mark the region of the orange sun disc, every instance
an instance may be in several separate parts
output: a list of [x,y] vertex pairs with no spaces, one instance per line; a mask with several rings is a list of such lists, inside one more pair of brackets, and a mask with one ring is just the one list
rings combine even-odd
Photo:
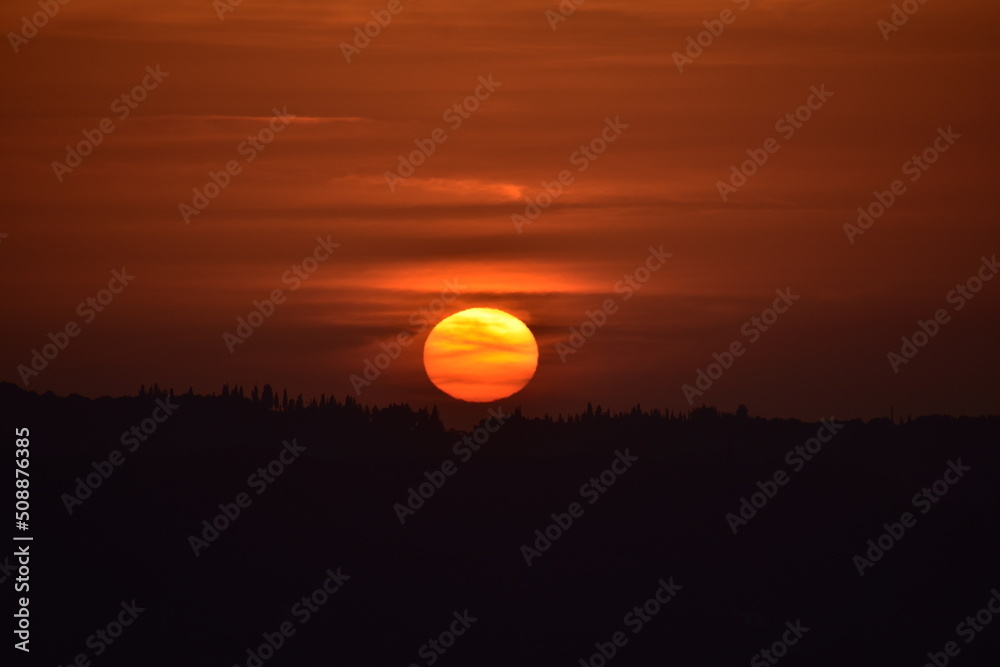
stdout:
[[471,402],[489,402],[510,396],[525,387],[535,374],[538,360],[538,346],[533,334],[521,320],[501,310],[490,308],[471,308],[452,315],[438,323],[428,336],[424,348],[424,365],[428,376],[435,386],[454,398]]

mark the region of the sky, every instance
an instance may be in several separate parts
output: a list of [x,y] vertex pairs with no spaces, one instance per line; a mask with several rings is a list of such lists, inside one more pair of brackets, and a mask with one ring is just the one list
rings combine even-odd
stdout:
[[[224,384],[267,384],[306,396],[353,396],[362,403],[435,405],[454,423],[486,414],[486,404],[462,404],[433,387],[422,367],[422,347],[434,322],[469,307],[499,308],[524,320],[539,342],[538,370],[532,382],[501,405],[532,415],[570,413],[594,405],[685,410],[703,403],[731,412],[743,402],[754,415],[808,419],[931,414],[995,414],[1000,396],[996,343],[1000,281],[984,281],[1000,248],[996,224],[997,5],[967,0],[907,4],[912,16],[886,2],[773,0],[561,3],[552,0],[341,2],[70,0],[47,18],[34,1],[10,0],[0,8],[3,30],[0,264],[5,320],[0,379],[36,390],[97,396],[135,393],[143,383],[210,394]],[[67,326],[77,333],[35,374],[18,370]],[[935,331],[902,363],[903,338],[922,329]],[[858,207],[877,209],[888,202],[884,213],[858,228]],[[980,292],[952,292],[971,279]],[[259,327],[237,331],[242,316]]]

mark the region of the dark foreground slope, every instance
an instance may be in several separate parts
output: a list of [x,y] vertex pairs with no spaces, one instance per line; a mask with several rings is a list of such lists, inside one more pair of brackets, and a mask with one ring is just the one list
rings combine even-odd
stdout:
[[[968,667],[1000,664],[1000,618],[976,631],[961,622],[982,610],[1000,584],[1000,419],[921,418],[905,424],[841,422],[829,425],[719,415],[707,408],[681,419],[639,413],[615,416],[590,412],[568,423],[510,418],[475,451],[430,414],[399,407],[377,411],[336,403],[278,411],[239,397],[157,396],[94,400],[38,396],[7,385],[0,387],[7,479],[13,479],[14,427],[30,428],[32,664],[69,665],[81,654],[94,665],[257,665],[260,645],[265,665],[539,665],[768,665],[923,665],[952,640],[959,652],[949,663]],[[164,419],[144,441],[121,435],[154,415]],[[9,601],[16,576],[7,558],[0,585]],[[403,512],[412,488],[429,496],[414,510]],[[869,566],[860,561],[888,528],[899,537],[884,537]],[[827,442],[814,454],[794,452],[818,435]],[[739,520],[742,497],[761,506]],[[116,638],[118,616],[129,623]]]

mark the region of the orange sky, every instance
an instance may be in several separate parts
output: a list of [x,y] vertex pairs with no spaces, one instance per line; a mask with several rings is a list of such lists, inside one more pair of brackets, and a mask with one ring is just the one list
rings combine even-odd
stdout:
[[[699,400],[732,411],[740,401],[764,416],[880,416],[894,403],[898,414],[995,412],[998,403],[996,339],[1000,282],[990,283],[958,313],[945,295],[1000,249],[995,206],[998,9],[985,1],[928,2],[886,41],[876,23],[890,17],[893,3],[771,0],[646,2],[588,0],[552,31],[545,14],[557,1],[409,2],[349,64],[340,45],[389,2],[244,2],[219,20],[211,1],[69,1],[30,40],[0,57],[4,87],[0,258],[5,320],[0,379],[21,383],[17,368],[72,319],[83,329],[28,388],[95,395],[134,392],[142,382],[216,392],[223,383],[269,383],[305,395],[354,393],[349,379],[403,330],[416,340],[360,395],[361,402],[439,403],[446,415],[461,412],[429,383],[420,366],[424,331],[409,320],[455,280],[464,287],[442,315],[477,306],[503,308],[527,321],[541,347],[537,378],[516,398],[528,414],[580,410],[588,400],[610,407],[689,407],[680,388],[741,335],[741,326],[789,286],[800,298]],[[657,246],[673,256],[564,364],[555,349]],[[951,322],[896,375],[885,357],[939,308],[952,310]],[[851,245],[842,227],[897,178],[908,187],[889,211]],[[233,354],[221,337],[275,288],[288,298]],[[722,201],[716,183],[773,136],[781,147],[735,194]],[[60,183],[51,165],[108,116],[116,127]],[[447,136],[411,177],[389,190],[384,173],[440,127]],[[519,233],[510,219],[565,169],[574,179],[544,213]],[[726,8],[736,17],[681,74],[672,56]],[[232,160],[241,170],[188,225],[178,207]],[[77,312],[77,304],[101,290],[122,266],[137,277],[89,324]],[[915,183],[901,169],[949,126],[962,137]],[[318,236],[340,245],[296,291],[281,276],[316,249]],[[806,102],[814,85],[834,94],[787,140],[774,123]],[[240,143],[267,126],[275,108],[294,115],[249,164]],[[628,125],[582,173],[577,151],[607,128],[606,118]],[[123,120],[112,103],[158,68],[167,74]],[[0,8],[3,31],[18,31],[37,3],[15,0]],[[444,113],[478,89],[483,98],[457,129]],[[499,83],[488,95],[480,80]]]

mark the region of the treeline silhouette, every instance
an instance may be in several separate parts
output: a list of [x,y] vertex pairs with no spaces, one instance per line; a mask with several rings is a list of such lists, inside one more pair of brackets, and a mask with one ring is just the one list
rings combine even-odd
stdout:
[[[420,421],[427,419],[439,422],[437,405],[433,406],[430,412],[422,408],[415,411],[406,404],[391,404],[385,408],[360,403],[348,394],[341,404],[332,396],[328,399],[325,393],[306,400],[300,392],[295,398],[290,398],[286,388],[279,393],[267,383],[261,389],[255,384],[248,394],[242,385],[231,386],[226,382],[217,396],[214,392],[208,396],[233,401],[246,401],[255,406],[274,411],[327,411],[332,414],[364,414],[377,421],[380,414],[387,410],[398,413],[409,411]],[[644,411],[638,403],[629,410],[614,412],[599,405],[595,408],[589,401],[582,413],[553,417],[546,413],[535,419],[543,423],[582,423],[605,419],[645,418],[657,420],[675,420],[680,421],[695,420],[708,421],[731,418],[744,419],[748,417],[748,408],[740,404],[735,414],[721,413],[714,407],[704,405],[685,411],[675,412],[669,409]],[[162,390],[157,383],[148,388],[143,384],[138,391],[138,398],[157,397],[178,397],[173,388]],[[182,395],[192,399],[197,395],[191,387]],[[512,415],[523,419],[521,407],[517,407]],[[17,390],[16,385],[8,386]]]
[[[730,414],[705,405],[691,410],[633,408],[616,412],[587,404],[579,414],[528,416],[519,409],[472,449],[465,438],[492,425],[485,419],[470,431],[446,428],[435,408],[361,405],[351,397],[291,398],[285,390],[229,385],[209,396],[146,385],[135,396],[90,398],[30,392],[11,384],[0,384],[0,410],[5,428],[30,427],[33,558],[32,617],[39,630],[36,658],[69,665],[79,652],[104,665],[248,665],[247,652],[292,616],[291,606],[322,584],[327,569],[340,567],[352,578],[262,666],[327,664],[428,665],[419,650],[465,610],[478,619],[435,665],[580,665],[622,630],[629,640],[607,665],[745,664],[781,637],[787,621],[811,628],[780,662],[784,665],[921,665],[955,635],[956,624],[986,604],[1000,560],[1000,418],[934,416],[866,421],[834,417],[839,429],[796,470],[794,452],[821,433],[823,422],[753,417],[744,406]],[[85,639],[133,598],[148,611],[98,658]],[[627,613],[653,596],[662,577],[684,587],[637,635],[622,622]],[[908,510],[918,519],[861,577],[853,561]],[[1000,627],[989,627],[954,660],[969,665],[1000,665]],[[242,493],[252,500],[196,557],[189,542]],[[971,469],[922,515],[912,500],[959,460]],[[763,486],[773,492],[734,533],[728,518]],[[89,476],[99,483],[70,514],[63,498]],[[145,424],[144,441],[130,452],[120,438]],[[305,449],[293,461],[274,465],[292,440]],[[261,493],[248,480],[270,466],[275,473]],[[583,509],[566,529],[550,527],[567,515],[573,502]],[[529,567],[521,547],[540,549]],[[786,485],[770,486],[779,470],[789,476]],[[401,523],[398,506],[415,507]],[[109,468],[114,450],[125,460]]]

